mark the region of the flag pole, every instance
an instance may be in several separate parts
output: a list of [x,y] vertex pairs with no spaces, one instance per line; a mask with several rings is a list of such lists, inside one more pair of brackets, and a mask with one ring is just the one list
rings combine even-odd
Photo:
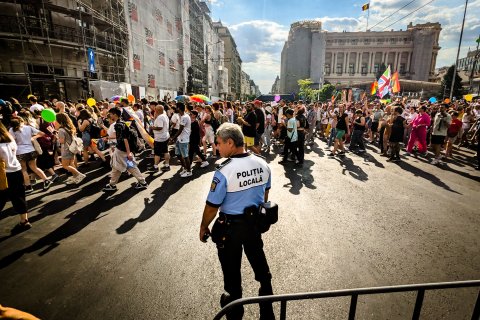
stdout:
[[468,2],[468,0],[466,0],[465,5],[464,13],[459,42],[454,68],[453,77],[451,85],[449,98],[451,102],[452,101],[454,85],[455,85],[456,75],[457,70],[458,62],[461,46],[464,29],[465,18],[467,10]]
[[369,19],[370,7],[370,0],[368,4],[367,17],[367,22],[366,31],[368,32]]

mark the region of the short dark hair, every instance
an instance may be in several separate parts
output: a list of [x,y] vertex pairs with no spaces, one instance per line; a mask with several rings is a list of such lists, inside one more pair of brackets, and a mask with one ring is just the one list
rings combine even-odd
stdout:
[[285,112],[285,114],[293,115],[294,113],[293,109],[287,109]]
[[193,110],[189,112],[194,115],[196,118],[198,116],[198,112],[196,110]]
[[185,105],[183,103],[179,102],[177,102],[176,105],[176,107],[179,111],[184,112],[185,112]]
[[122,112],[118,107],[116,107],[109,109],[108,113],[109,112],[111,114],[117,115],[120,119]]

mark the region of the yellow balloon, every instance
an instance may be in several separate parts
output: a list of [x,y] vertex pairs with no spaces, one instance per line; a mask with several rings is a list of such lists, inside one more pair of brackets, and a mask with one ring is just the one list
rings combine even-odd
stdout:
[[87,105],[91,107],[95,105],[96,104],[96,100],[92,98],[88,98],[90,99],[87,99]]
[[27,97],[27,99],[31,99],[29,98],[34,97],[34,95],[33,94],[29,94]]

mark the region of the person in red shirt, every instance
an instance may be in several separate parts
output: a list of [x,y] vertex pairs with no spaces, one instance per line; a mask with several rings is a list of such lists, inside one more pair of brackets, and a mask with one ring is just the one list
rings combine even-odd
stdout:
[[458,119],[459,112],[455,111],[451,113],[452,119],[452,121],[448,129],[447,134],[447,142],[445,152],[445,158],[452,157],[453,145],[453,144],[457,139],[462,127],[462,121]]

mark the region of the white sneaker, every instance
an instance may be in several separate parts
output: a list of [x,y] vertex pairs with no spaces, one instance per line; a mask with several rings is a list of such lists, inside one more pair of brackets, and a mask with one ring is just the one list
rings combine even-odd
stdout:
[[70,176],[70,178],[69,176],[65,182],[67,184],[75,184],[76,182],[75,178],[72,176]]
[[189,177],[192,176],[192,171],[186,171],[182,173],[179,175],[183,178]]
[[75,183],[78,184],[84,179],[86,178],[86,175],[81,173],[75,178]]
[[433,159],[431,163],[432,164],[434,165],[439,164],[439,160],[437,159]]
[[181,175],[185,173],[186,172],[187,172],[185,168],[182,168],[182,169],[179,174]]
[[205,167],[209,166],[209,162],[205,161],[203,161],[200,166],[201,168],[205,168]]

